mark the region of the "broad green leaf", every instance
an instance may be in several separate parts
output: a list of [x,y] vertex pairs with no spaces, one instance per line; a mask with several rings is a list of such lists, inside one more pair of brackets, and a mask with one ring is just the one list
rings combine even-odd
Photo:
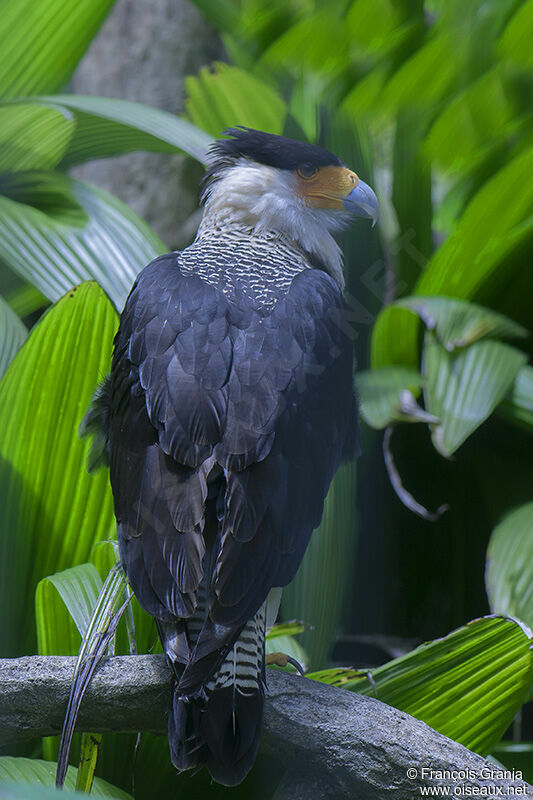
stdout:
[[502,35],[499,44],[499,54],[512,65],[526,70],[533,68],[533,52],[531,46],[533,38],[533,0],[526,0],[519,5],[516,12],[509,22]]
[[39,104],[21,103],[0,105],[0,173],[40,169],[52,169],[58,164],[67,148],[76,126],[72,116],[67,110],[51,106],[47,107]]
[[497,341],[477,341],[469,347],[456,353],[450,353],[437,341],[434,334],[428,330],[425,337],[423,363],[425,405],[427,410],[439,419],[439,423],[433,426],[432,433],[433,444],[444,457],[450,457],[458,448],[488,417],[508,392],[518,372],[526,364],[527,356],[514,348]]
[[267,69],[292,68],[300,73],[302,68],[324,74],[328,74],[331,79],[341,73],[349,64],[349,33],[345,24],[338,15],[323,9],[301,19],[287,29],[262,55],[261,65]]
[[114,302],[117,308],[121,309],[138,272],[157,255],[165,251],[164,245],[147,225],[131,209],[108,193],[84,183],[56,173],[37,172],[12,176],[4,185],[4,192],[10,196],[0,196],[0,258],[25,279],[29,281],[53,302],[66,291],[84,280],[95,279]]
[[342,109],[357,119],[361,119],[363,115],[373,119],[380,108],[380,102],[382,98],[387,76],[386,70],[382,67],[376,67],[363,78],[359,81],[343,100]]
[[67,791],[59,794],[60,790],[50,786],[35,785],[27,784],[5,783],[2,781],[0,784],[0,797],[4,800],[80,800],[80,794],[74,791]]
[[203,14],[219,32],[234,32],[238,27],[241,17],[237,5],[231,0],[192,0],[193,3]]
[[[426,327],[435,334],[435,346],[429,355],[440,355],[437,365],[424,354],[425,368],[431,367],[430,383],[427,388],[428,411],[440,419],[443,405],[453,401],[453,391],[460,391],[456,399],[461,403],[464,399],[460,393],[467,386],[468,374],[462,375],[455,371],[449,383],[447,377],[452,361],[438,348],[438,342],[448,351],[467,346],[487,337],[509,337],[526,335],[526,330],[511,319],[490,309],[455,298],[436,296],[410,296],[397,301],[381,313],[374,328],[372,358],[375,369],[368,374],[369,386],[365,383],[365,373],[361,383],[362,414],[373,427],[383,427],[394,419],[394,408],[388,403],[398,399],[386,394],[385,387],[381,385],[379,375],[382,370],[389,369],[383,375],[394,374],[394,368],[381,366],[389,359],[400,364],[418,356],[417,327],[412,314],[417,314],[423,321]],[[518,363],[522,367],[512,386],[511,393],[500,410],[503,415],[512,417],[514,407],[517,416],[527,423],[531,401],[527,367],[523,367],[523,356],[515,356],[507,365],[512,371],[504,370],[502,377],[506,388],[501,387],[496,373],[487,377],[497,391],[494,397],[478,386],[484,401],[477,410],[470,408],[461,410],[457,407],[454,413],[467,419],[462,433],[458,428],[454,435],[464,440],[492,410],[511,385],[513,364]],[[432,396],[431,392],[437,377],[435,370],[441,369],[438,392],[446,392],[446,396],[439,399]],[[377,390],[371,395],[372,405],[365,404],[367,387],[371,392],[373,387]],[[461,428],[463,424],[450,418],[444,424],[448,429],[454,424]],[[464,355],[456,362],[461,365],[471,357]],[[460,446],[452,438],[453,449]],[[437,439],[444,431],[438,428]],[[503,352],[518,353],[511,349]],[[431,337],[426,340],[431,346]],[[469,388],[476,389],[473,383]]]
[[2,297],[0,297],[0,377],[3,375],[17,352],[27,337],[27,332],[26,328],[20,319]]
[[34,93],[57,91],[65,85],[78,62],[113,5],[114,0],[18,0],[14,2],[2,0],[0,19],[0,97],[20,97]]
[[297,574],[293,581],[283,591],[281,605],[282,614],[285,619],[305,619],[314,629],[302,634],[300,642],[308,655],[309,664],[313,666],[326,662],[339,627],[342,614],[345,608],[345,600],[354,566],[356,538],[356,513],[355,490],[356,467],[353,462],[341,466],[333,480],[326,500],[321,524],[313,534]]
[[438,231],[443,241],[448,238],[461,218],[469,201],[479,185],[479,179],[477,171],[457,176],[455,182],[449,185],[445,177],[442,187],[444,193],[438,204],[434,206],[433,221],[434,230]]
[[[523,267],[523,257],[513,257],[514,252],[532,236],[533,224],[530,218],[533,207],[533,184],[523,178],[533,170],[533,148],[518,156],[486,182],[472,199],[451,235],[429,261],[416,287],[416,295],[444,295],[473,300],[495,282],[508,285]],[[379,315],[373,330],[371,348],[373,367],[393,364],[411,366],[418,364],[417,319],[406,311],[388,305]]]
[[484,617],[473,621],[442,638],[422,645],[406,655],[368,672],[372,680],[349,671],[345,674],[336,669],[307,676],[379,699],[425,722],[439,732],[481,754],[486,754],[498,742],[526,697],[533,675],[532,631],[518,621],[503,617]]
[[431,128],[424,144],[425,155],[432,159],[447,172],[470,172],[484,158],[508,135],[516,124],[516,113],[509,88],[504,82],[501,69],[495,68],[468,87],[445,106]]
[[[293,26],[294,22],[302,18],[302,7],[298,0],[290,0],[286,2],[267,0],[248,0],[244,3],[234,2],[236,19],[229,30],[224,23],[222,40],[228,56],[227,60],[238,67],[257,74],[272,82],[272,71],[257,65],[263,53]],[[211,1],[201,0],[202,9]]]
[[406,308],[418,314],[428,329],[435,331],[436,338],[448,351],[467,346],[481,339],[523,337],[527,336],[527,330],[509,318],[490,309],[455,298],[439,296],[428,297],[412,296],[396,301],[395,307]]
[[499,414],[510,421],[523,426],[533,432],[533,366],[526,365],[520,369],[514,381],[510,391],[497,409]]
[[241,125],[277,134],[282,134],[287,110],[284,102],[277,92],[261,80],[248,72],[222,63],[218,63],[212,66],[202,69],[197,76],[191,76],[185,79],[187,114],[198,127],[217,137],[227,128]]
[[45,655],[76,655],[79,649],[81,638],[85,634],[103,582],[94,564],[87,563],[75,566],[49,576],[41,580],[37,587],[35,599],[35,612],[37,629],[38,653]]
[[355,0],[349,9],[346,19],[346,25],[350,35],[351,49],[357,61],[363,63],[368,62],[372,63],[382,58],[392,50],[396,49],[404,39],[406,34],[411,28],[411,24],[404,25],[405,20],[402,6],[392,0],[374,0],[370,3],[366,0]]
[[357,374],[356,381],[360,404],[360,412],[363,419],[373,428],[382,429],[394,421],[419,421],[426,422],[435,420],[416,404],[415,398],[419,395],[422,384],[422,377],[418,371],[397,367],[386,367],[378,369],[365,371]]
[[[451,87],[454,81],[463,68],[467,52],[465,39],[441,26],[431,36],[424,45],[415,51],[395,72],[386,86],[382,102],[391,108],[422,109],[426,112],[437,104]],[[453,51],[453,58],[449,56]]]
[[413,312],[392,304],[384,307],[377,317],[372,330],[371,347],[371,365],[373,369],[377,369],[390,366],[395,366],[418,370],[420,359],[418,337],[418,320]]
[[291,95],[289,109],[290,116],[297,122],[309,142],[316,142],[319,132],[319,109],[320,97],[323,91],[323,81],[315,75],[301,74],[296,81]]
[[[54,762],[21,757],[5,756],[0,756],[0,796],[4,798],[3,790],[4,786],[8,787],[8,791],[13,791],[12,798],[34,800],[59,798],[80,798],[79,794],[74,794],[78,771],[76,767],[69,766],[67,776],[64,787],[68,791],[64,794],[55,790],[55,778],[56,766]],[[130,794],[100,778],[95,778],[90,796],[98,798],[115,798],[115,800],[133,800]],[[31,788],[32,792],[28,794],[20,793],[26,785]],[[45,793],[46,787],[50,787],[49,791]]]
[[50,303],[45,297],[26,281],[0,261],[0,294],[18,317],[22,319],[38,310],[43,309]]
[[94,159],[104,158],[132,151],[142,150],[171,153],[184,152],[201,162],[205,161],[205,154],[212,140],[207,134],[187,121],[167,112],[141,104],[119,99],[78,95],[58,95],[32,98],[32,102],[56,105],[66,109],[74,115],[76,126],[74,134],[60,166],[64,169]]
[[21,286],[6,296],[6,299],[11,309],[18,317],[23,318],[47,307],[50,303],[45,296],[30,284],[21,281]]
[[292,636],[302,633],[309,629],[309,626],[304,623],[297,620],[286,622],[273,625],[267,632],[266,637],[268,639],[275,639],[279,637]]
[[97,570],[103,582],[110,571],[119,559],[118,548],[118,543],[114,537],[113,539],[101,541],[95,543],[92,549],[90,560]]
[[501,282],[506,276],[511,280],[513,270],[524,268],[522,263],[504,262],[504,257],[533,229],[530,217],[533,210],[533,183],[524,179],[533,169],[533,148],[530,148],[515,158],[487,181],[471,201],[452,234],[438,250],[428,264],[416,288],[416,294],[426,295],[441,294],[473,299],[483,286],[494,277],[502,264],[498,277]]
[[5,654],[13,655],[27,652],[34,647],[33,597],[37,583],[44,576],[88,560],[94,542],[112,535],[114,528],[112,499],[107,473],[89,476],[84,469],[90,444],[77,438],[78,425],[87,408],[95,385],[109,369],[113,338],[117,324],[117,315],[103,291],[95,283],[87,283],[72,290],[46,314],[35,327],[0,382],[0,527],[6,534],[0,539],[1,603],[6,612],[3,617],[1,642]]
[[[371,683],[372,670],[358,669],[351,667],[347,668],[339,667],[334,667],[307,673],[305,677],[322,683],[351,691],[354,684],[357,685],[360,678],[364,678]],[[352,690],[359,691],[357,688]]]
[[485,576],[487,592],[491,609],[494,613],[504,613],[516,617],[529,625],[533,624],[533,503],[528,503],[512,510],[504,518],[494,530],[490,539],[487,552],[487,563]]

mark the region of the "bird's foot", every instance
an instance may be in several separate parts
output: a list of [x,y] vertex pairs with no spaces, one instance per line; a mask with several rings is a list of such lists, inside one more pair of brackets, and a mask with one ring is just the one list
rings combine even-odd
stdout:
[[290,663],[302,676],[305,674],[303,666],[296,659],[291,656],[281,652],[275,652],[266,655],[265,662],[267,666],[272,665],[280,667],[285,667]]

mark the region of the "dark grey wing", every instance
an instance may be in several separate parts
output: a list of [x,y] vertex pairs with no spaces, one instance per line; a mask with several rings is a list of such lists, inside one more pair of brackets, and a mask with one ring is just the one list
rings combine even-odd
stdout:
[[203,576],[202,562],[205,552],[203,532],[208,473],[213,463],[209,457],[221,435],[221,426],[225,416],[224,386],[230,369],[231,353],[226,300],[198,278],[180,274],[175,253],[155,260],[141,273],[128,298],[117,333],[111,373],[110,464],[121,557],[134,591],[145,609],[163,622],[192,616],[197,604],[196,592]]
[[[354,455],[358,446],[357,412],[353,387],[353,351],[342,294],[329,276],[318,270],[308,270],[295,277],[288,293],[276,306],[271,315],[255,325],[263,334],[255,341],[256,351],[241,357],[236,346],[228,397],[228,417],[222,442],[215,450],[217,458],[225,468],[227,488],[225,493],[220,548],[215,585],[216,601],[212,610],[213,620],[223,624],[236,624],[254,614],[271,587],[286,585],[294,576],[313,530],[320,522],[325,498],[332,478],[341,461]],[[265,439],[260,457],[244,467],[249,445],[255,437]],[[248,334],[243,343],[243,351],[250,347]],[[258,366],[261,374],[258,382],[253,368]]]
[[210,665],[216,630],[237,630],[258,611],[271,587],[285,585],[293,579],[313,530],[319,525],[328,488],[341,461],[355,456],[359,448],[356,401],[353,386],[353,350],[345,304],[339,289],[329,276],[318,270],[308,270],[295,277],[288,292],[266,318],[254,314],[246,329],[234,332],[233,363],[227,390],[227,413],[222,438],[213,453],[224,470],[225,490],[219,501],[219,526],[210,615],[194,647],[192,662],[181,677],[180,688],[185,692],[197,689]]
[[[129,296],[116,339],[112,371],[111,470],[122,560],[141,604],[162,622],[193,616],[204,571],[208,571],[209,614],[190,654],[183,645],[182,662],[188,664],[179,689],[192,692],[207,678],[246,622],[254,616],[272,586],[284,585],[293,578],[313,529],[319,524],[328,487],[341,460],[355,453],[357,426],[353,379],[352,343],[346,332],[343,298],[334,281],[320,270],[306,270],[294,279],[289,290],[268,314],[237,289],[229,300],[221,290],[179,270],[175,254],[159,258],[143,271]],[[205,558],[204,530],[206,502],[214,489],[218,527],[209,564]],[[218,472],[219,477],[209,486],[208,477]]]

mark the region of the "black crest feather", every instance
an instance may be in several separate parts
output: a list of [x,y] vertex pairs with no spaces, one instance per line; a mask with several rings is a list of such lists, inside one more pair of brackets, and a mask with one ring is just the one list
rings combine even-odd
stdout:
[[209,173],[212,175],[222,167],[231,165],[237,158],[247,158],[256,162],[280,169],[294,170],[305,164],[315,167],[319,167],[342,164],[339,158],[325,149],[317,145],[305,143],[282,136],[271,134],[240,126],[225,130],[222,134],[231,138],[216,140],[209,150],[210,164]]

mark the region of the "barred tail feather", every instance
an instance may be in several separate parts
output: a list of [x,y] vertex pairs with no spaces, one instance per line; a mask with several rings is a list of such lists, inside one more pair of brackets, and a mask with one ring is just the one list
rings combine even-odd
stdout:
[[180,771],[199,768],[205,765],[215,781],[227,786],[237,785],[245,778],[253,765],[256,757],[260,738],[264,697],[262,688],[246,695],[233,691],[231,687],[215,690],[208,699],[199,698],[187,700],[174,691],[169,719],[169,740],[172,763]]
[[177,684],[174,685],[169,718],[169,740],[172,762],[178,770],[197,769],[205,764],[214,780],[226,786],[232,786],[241,782],[252,767],[257,754],[261,729],[264,700],[264,658],[265,612],[264,606],[253,619],[245,626],[236,642],[216,671],[199,692],[187,696],[181,693]]

